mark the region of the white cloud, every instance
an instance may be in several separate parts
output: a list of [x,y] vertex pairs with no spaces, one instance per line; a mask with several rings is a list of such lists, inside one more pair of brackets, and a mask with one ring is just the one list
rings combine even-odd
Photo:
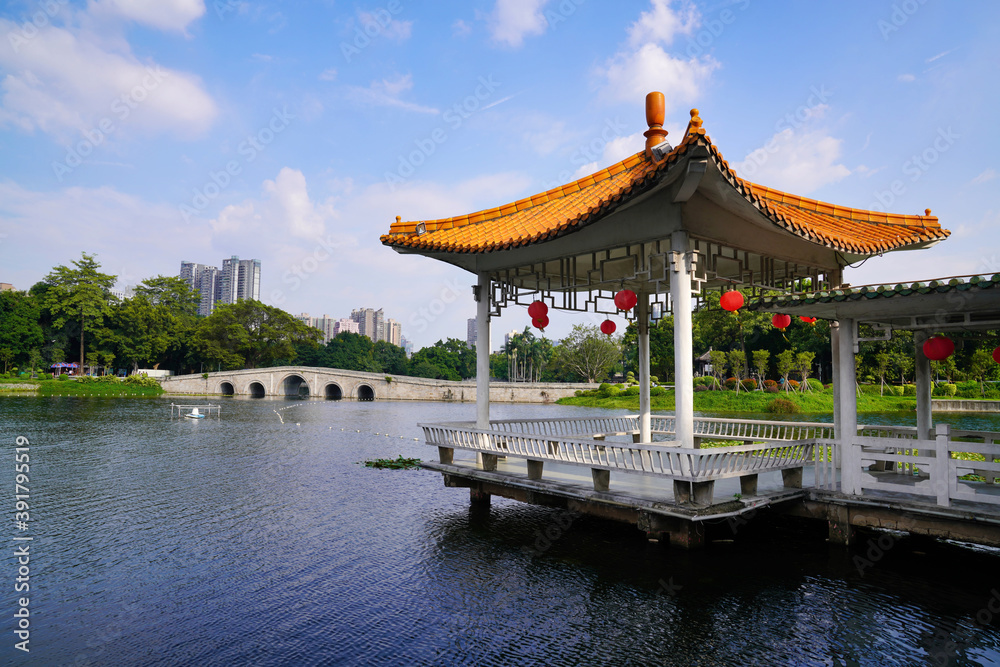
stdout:
[[[33,38],[18,44],[16,48],[0,48],[0,71],[6,74],[0,83],[0,124],[10,124],[28,131],[39,130],[67,143],[80,137],[78,133],[92,131],[105,118],[117,129],[123,127],[150,132],[170,131],[184,137],[199,135],[209,127],[217,113],[217,107],[196,76],[137,59],[125,41],[112,34],[100,36],[77,28],[61,28],[50,24],[40,29]],[[19,30],[18,26],[0,18],[0,35]]]
[[382,13],[360,12],[358,14],[359,21],[365,29],[395,41],[404,41],[411,36],[413,21],[402,21],[391,18],[385,18],[390,16],[385,10],[381,10]]
[[671,8],[672,0],[652,0],[652,9],[641,14],[639,19],[629,28],[629,43],[636,47],[649,43],[657,43],[670,45],[677,34],[690,34],[700,23],[700,15],[695,6],[689,2],[680,2],[681,6],[676,11]]
[[458,19],[452,23],[452,34],[456,37],[465,37],[472,33],[472,27],[462,19]]
[[319,80],[328,81],[332,81],[336,80],[338,71],[334,68],[329,68],[320,73],[318,76]]
[[516,48],[522,45],[525,37],[531,35],[540,35],[546,30],[548,23],[542,11],[548,0],[497,0],[494,10],[489,19],[491,33],[494,41]]
[[903,73],[905,74],[900,74],[897,78],[898,81],[907,83],[915,81],[916,79],[915,75],[907,73]]
[[204,15],[206,9],[203,0],[156,0],[152,2],[148,0],[91,0],[88,10],[94,17],[116,16],[161,30],[182,31],[192,22]]
[[971,182],[973,184],[981,184],[995,179],[998,175],[997,171],[991,168],[988,168],[975,177]]
[[264,199],[244,201],[241,205],[228,205],[209,223],[215,235],[230,235],[264,237],[294,237],[302,239],[315,239],[325,234],[327,222],[335,220],[337,215],[332,202],[316,203],[310,199],[305,178],[301,171],[284,167],[275,179],[265,181],[262,186]]
[[764,146],[753,151],[741,162],[733,165],[738,175],[751,181],[797,194],[807,194],[825,185],[839,181],[851,174],[851,170],[839,163],[842,141],[829,135],[826,129],[817,126],[816,120],[822,117],[825,106],[811,109],[810,118],[805,124],[783,129],[768,140]]
[[373,82],[368,88],[352,87],[348,89],[348,95],[354,101],[365,105],[398,107],[406,110],[421,113],[435,114],[440,113],[438,109],[403,100],[399,97],[404,93],[409,91],[413,88],[412,75],[399,75],[394,78]]
[[618,52],[597,69],[598,76],[603,79],[603,94],[613,102],[642,100],[648,92],[656,90],[664,93],[667,110],[695,103],[712,72],[721,65],[710,56],[683,58],[672,56],[663,47],[670,44],[677,34],[690,34],[699,24],[700,16],[693,4],[684,2],[678,9],[672,8],[670,0],[652,0],[652,10],[643,13],[629,29],[628,49]]

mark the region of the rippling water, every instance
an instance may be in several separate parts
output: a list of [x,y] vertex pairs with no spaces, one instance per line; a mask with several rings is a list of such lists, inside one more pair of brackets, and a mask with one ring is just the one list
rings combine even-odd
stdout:
[[[225,400],[221,419],[170,419],[169,400],[0,397],[0,437],[9,453],[18,434],[31,440],[31,653],[14,650],[14,525],[6,530],[0,601],[0,663],[56,665],[499,665],[522,664],[575,665],[831,665],[1000,664],[1000,615],[988,608],[1000,609],[1000,559],[995,552],[901,538],[865,567],[867,544],[848,550],[825,544],[823,526],[788,524],[741,529],[736,543],[715,540],[706,551],[689,553],[650,543],[635,528],[495,498],[489,512],[470,508],[466,490],[444,488],[440,475],[424,471],[376,471],[356,464],[366,458],[434,455],[419,439],[418,421],[469,419],[475,407],[468,404]],[[570,415],[604,411],[548,406],[495,406],[495,418]],[[0,458],[0,504],[13,506],[13,455]]]

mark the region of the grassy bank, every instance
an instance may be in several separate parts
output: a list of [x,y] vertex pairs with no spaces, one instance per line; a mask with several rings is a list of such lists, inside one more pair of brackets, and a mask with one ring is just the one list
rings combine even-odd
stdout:
[[[718,391],[696,392],[694,396],[694,410],[709,412],[736,412],[759,413],[768,412],[767,405],[777,398],[784,398],[795,404],[799,412],[810,413],[833,413],[833,396],[829,390],[803,393],[795,392],[784,393],[748,392]],[[858,412],[880,412],[911,411],[915,409],[915,397],[882,396],[865,394],[858,398]],[[563,405],[624,409],[637,411],[639,406],[638,396],[619,396],[607,398],[584,396],[559,399],[557,403]],[[651,398],[651,407],[655,410],[673,410],[675,406],[673,390],[662,395]]]

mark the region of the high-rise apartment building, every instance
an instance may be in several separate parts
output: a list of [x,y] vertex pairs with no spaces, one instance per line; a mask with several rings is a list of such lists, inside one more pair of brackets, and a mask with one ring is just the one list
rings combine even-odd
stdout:
[[348,332],[360,335],[360,327],[359,323],[353,320],[345,318],[342,318],[334,322],[333,327],[333,335],[334,337],[340,333],[344,332]]
[[399,347],[402,347],[402,327],[400,323],[391,318],[386,320],[384,330],[385,336],[384,340]]
[[374,342],[381,340],[385,340],[385,333],[384,314],[382,309],[375,310],[370,308],[360,308],[352,311],[350,319],[359,324],[359,333],[368,337]]
[[213,311],[216,305],[222,303],[229,304],[241,300],[260,300],[260,284],[261,260],[240,260],[238,256],[232,256],[222,261],[222,268],[185,261],[181,263],[180,277],[188,282],[189,286],[200,293],[199,315],[207,316]]
[[475,348],[477,337],[477,318],[468,318],[467,323],[467,345],[470,349]]

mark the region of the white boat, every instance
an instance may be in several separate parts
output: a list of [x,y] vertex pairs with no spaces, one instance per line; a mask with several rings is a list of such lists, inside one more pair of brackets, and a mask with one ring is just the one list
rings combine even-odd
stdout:
[[185,417],[195,419],[203,419],[206,415],[200,413],[198,407],[194,407],[191,412],[184,415]]

